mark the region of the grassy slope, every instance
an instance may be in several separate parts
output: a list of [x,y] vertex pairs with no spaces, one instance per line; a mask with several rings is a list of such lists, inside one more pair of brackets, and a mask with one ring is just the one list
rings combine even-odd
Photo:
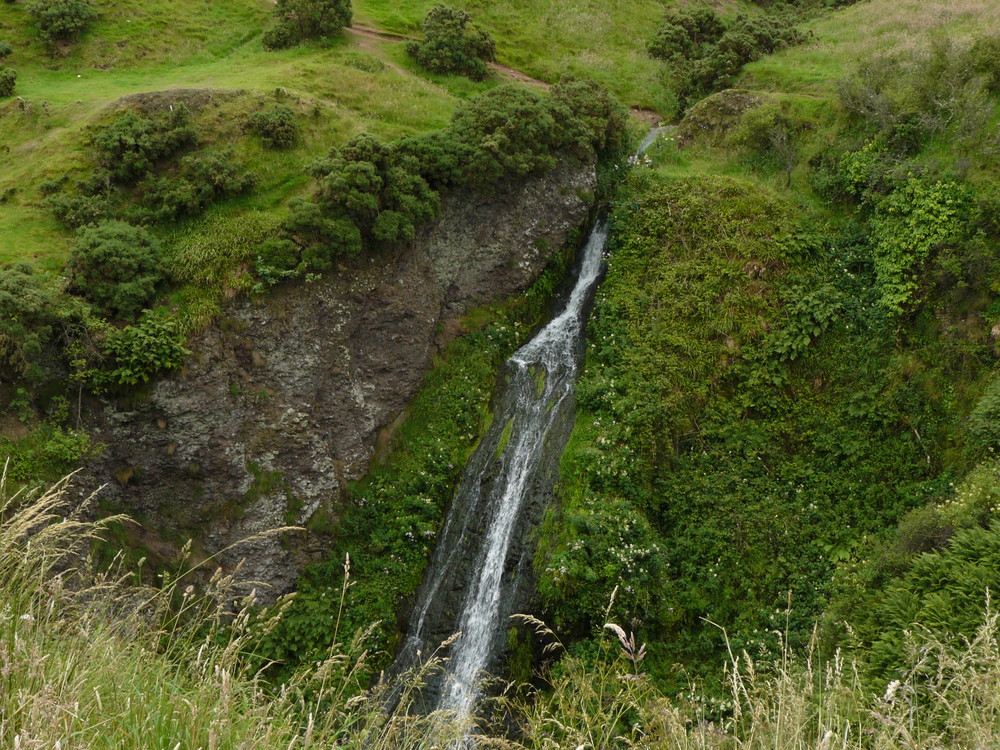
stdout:
[[[593,356],[581,383],[582,410],[563,467],[563,515],[544,531],[543,592],[566,628],[580,634],[599,627],[613,588],[618,587],[614,618],[645,617],[651,655],[647,668],[666,677],[675,661],[699,671],[718,657],[722,633],[700,621],[703,616],[728,627],[737,647],[775,649],[774,631],[787,628],[804,641],[822,607],[829,575],[865,532],[884,532],[908,510],[947,492],[948,473],[962,474],[971,465],[958,433],[995,360],[986,347],[982,300],[953,294],[897,332],[877,321],[867,283],[844,272],[847,256],[790,254],[754,282],[765,308],[738,305],[747,265],[762,262],[751,241],[730,249],[731,238],[757,229],[768,205],[775,202],[798,221],[774,221],[772,243],[801,227],[833,240],[854,209],[829,204],[811,187],[809,158],[848,137],[839,109],[838,84],[864,60],[883,53],[911,59],[943,40],[993,32],[1000,20],[1000,6],[982,2],[870,0],[811,22],[815,39],[749,65],[740,84],[786,104],[808,127],[798,136],[798,161],[789,181],[782,169],[756,161],[724,138],[708,135],[679,151],[669,142],[653,148],[654,172],[632,179],[622,196],[620,241],[595,313]],[[836,321],[788,371],[788,385],[762,388],[752,383],[754,357],[763,356],[768,336],[789,324],[783,310],[802,294],[835,288],[848,301]],[[917,162],[947,168],[962,154],[946,133],[919,155]],[[996,183],[997,160],[985,157],[967,169],[967,179],[980,186]],[[714,212],[718,226],[704,221],[695,208],[716,201],[726,185],[738,187]],[[761,203],[743,218],[731,216],[741,200]],[[948,328],[948,320],[962,320],[962,338]],[[585,625],[579,616],[585,609],[595,614]],[[707,255],[694,264],[691,253]]]

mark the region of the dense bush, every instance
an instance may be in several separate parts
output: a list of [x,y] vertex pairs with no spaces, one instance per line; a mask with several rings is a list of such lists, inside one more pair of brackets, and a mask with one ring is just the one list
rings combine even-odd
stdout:
[[159,221],[195,214],[223,196],[238,194],[256,185],[255,173],[244,170],[234,161],[231,148],[186,156],[181,161],[178,174],[174,176],[149,177],[138,186],[142,204],[149,211],[148,218]]
[[380,242],[391,243],[414,237],[416,225],[435,215],[439,205],[439,196],[421,176],[419,163],[399,150],[396,145],[383,142],[371,135],[363,134],[354,138],[342,148],[311,164],[309,170],[320,182],[315,200],[331,215],[337,218],[349,218],[365,236]]
[[647,50],[651,56],[666,60],[686,60],[706,56],[726,31],[725,24],[712,8],[699,8],[690,11],[668,10],[654,36],[647,44]]
[[8,97],[13,95],[15,91],[17,74],[15,70],[3,66],[0,70],[0,97]]
[[138,322],[120,329],[112,326],[105,327],[100,333],[98,366],[80,372],[79,377],[95,390],[134,385],[147,382],[156,374],[179,367],[189,352],[184,348],[185,338],[179,322],[175,319],[155,314],[147,310],[142,315]]
[[693,11],[668,11],[656,33],[646,46],[652,56],[671,62],[673,69],[674,84],[678,97],[689,105],[705,95],[732,85],[744,65],[785,46],[801,43],[806,37],[795,28],[787,17],[776,15],[749,16],[740,14],[727,27],[712,9],[697,9]]
[[14,371],[18,376],[38,375],[36,364],[45,347],[57,334],[60,324],[72,314],[74,306],[60,291],[55,281],[35,272],[30,264],[20,263],[13,266],[0,268],[0,367]]
[[336,33],[346,26],[350,26],[352,18],[351,0],[276,0],[275,13],[278,23],[264,34],[263,41],[264,46],[270,49],[281,49],[289,47],[303,40],[326,37]]
[[294,274],[326,270],[335,257],[356,254],[364,243],[390,245],[414,237],[418,225],[437,214],[440,190],[459,187],[490,188],[500,180],[520,177],[556,166],[558,154],[587,160],[622,147],[627,115],[601,85],[568,78],[553,87],[546,98],[517,85],[500,86],[462,103],[445,130],[388,143],[368,134],[358,135],[343,147],[312,163],[307,169],[319,182],[313,200],[297,200],[290,203],[291,215],[285,222],[285,237],[263,248],[256,262],[261,277],[271,283]]
[[82,228],[78,233],[69,264],[69,289],[91,302],[102,312],[119,318],[130,319],[151,302],[162,279],[159,244],[144,229],[113,220]]
[[75,40],[96,16],[89,0],[34,0],[26,5],[28,11],[35,17],[41,38],[47,43],[68,42]]
[[423,67],[433,72],[461,74],[477,81],[485,79],[489,73],[488,63],[495,59],[496,50],[494,41],[488,33],[472,24],[470,15],[464,11],[441,5],[436,5],[426,14],[422,25],[424,36],[423,41],[411,41],[406,44],[406,52]]
[[92,142],[99,165],[108,173],[112,181],[129,185],[148,173],[158,161],[173,155],[181,149],[196,144],[197,135],[190,123],[190,113],[187,107],[180,104],[157,116],[149,117],[130,111],[117,115],[113,121],[101,128],[93,135]]
[[252,114],[249,121],[251,130],[259,135],[267,146],[280,149],[290,147],[298,138],[299,130],[294,111],[288,106],[278,104],[267,110]]
[[10,44],[5,41],[0,40],[0,62],[6,59],[14,51]]

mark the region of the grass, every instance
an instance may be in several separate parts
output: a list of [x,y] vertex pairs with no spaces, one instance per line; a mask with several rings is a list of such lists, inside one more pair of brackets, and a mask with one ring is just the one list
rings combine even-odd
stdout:
[[[660,694],[642,672],[642,651],[628,633],[605,634],[595,661],[564,658],[545,695],[510,691],[497,700],[499,709],[519,730],[517,741],[504,736],[499,728],[458,722],[448,715],[412,716],[405,713],[429,670],[440,668],[448,641],[402,683],[396,710],[387,710],[388,686],[359,686],[354,678],[366,659],[364,632],[344,634],[339,616],[331,623],[337,640],[323,660],[302,669],[279,688],[264,681],[252,654],[255,637],[275,623],[255,620],[246,605],[250,602],[230,578],[215,573],[197,592],[186,575],[171,576],[159,590],[129,584],[126,576],[89,571],[83,557],[90,542],[104,534],[112,520],[85,522],[66,479],[44,492],[8,495],[0,480],[0,739],[5,747],[28,748],[259,748],[364,747],[379,750],[420,750],[446,746],[470,732],[481,746],[514,750],[552,750],[565,747],[675,749],[801,750],[993,747],[1000,739],[1000,651],[997,614],[988,612],[975,636],[961,644],[932,638],[908,654],[907,671],[874,695],[863,690],[854,667],[839,656],[822,662],[811,649],[798,654],[786,647],[778,661],[764,662],[730,649],[722,667],[729,697],[714,702],[694,689],[675,699]],[[521,618],[543,638],[547,654],[562,646],[540,620]],[[338,590],[342,602],[350,584],[350,561]]]

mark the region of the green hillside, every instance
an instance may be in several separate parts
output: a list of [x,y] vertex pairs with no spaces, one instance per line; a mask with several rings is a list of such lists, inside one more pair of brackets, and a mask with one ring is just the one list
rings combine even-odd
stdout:
[[[1000,383],[1000,5],[980,0],[863,0],[859,2],[689,2],[541,0],[455,2],[495,39],[497,67],[484,82],[420,69],[402,39],[419,37],[432,0],[354,0],[354,28],[277,51],[263,46],[275,9],[269,2],[103,2],[74,44],[46,45],[24,2],[0,3],[0,41],[9,40],[17,92],[0,103],[0,349],[11,486],[43,484],[99,449],[69,418],[66,397],[83,389],[140,399],[143,382],[183,363],[185,335],[210,321],[226,298],[328,273],[335,264],[390,252],[434,212],[438,193],[543,169],[576,144],[596,160],[611,233],[607,275],[595,301],[573,430],[534,556],[539,610],[509,626],[508,688],[482,727],[484,746],[519,748],[974,748],[1000,743],[995,593],[1000,586]],[[58,489],[33,505],[24,494],[3,502],[0,554],[8,615],[0,618],[0,739],[78,747],[442,747],[468,727],[406,714],[408,687],[395,714],[384,712],[389,686],[379,679],[400,637],[398,614],[420,583],[427,552],[399,541],[412,529],[433,534],[488,407],[496,367],[543,312],[564,266],[556,262],[526,295],[469,315],[413,402],[389,455],[351,489],[334,525],[329,558],[300,576],[296,596],[274,609],[223,613],[226,579],[204,599],[177,576],[152,589],[87,573],[58,592],[45,582],[88,526],[68,525]],[[102,243],[93,215],[121,247],[160,247],[137,275],[158,275],[152,291],[84,272],[70,248]],[[627,124],[611,98],[672,124],[641,159],[626,158],[645,125]],[[359,164],[392,185],[372,217],[359,210],[365,188],[343,176]],[[286,106],[295,136],[276,149],[259,117],[279,117]],[[494,176],[461,170],[466,161],[500,153]],[[507,127],[503,148],[483,124],[497,113]],[[24,546],[40,521],[54,529],[46,545]],[[154,617],[130,613],[138,596],[150,598]],[[119,133],[146,144],[141,152],[112,143]],[[153,166],[141,176],[127,171],[140,156]]]

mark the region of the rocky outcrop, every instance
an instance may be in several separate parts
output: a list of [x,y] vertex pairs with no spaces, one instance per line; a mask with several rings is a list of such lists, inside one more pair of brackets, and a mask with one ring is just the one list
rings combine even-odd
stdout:
[[[315,282],[281,289],[262,300],[244,299],[233,302],[222,318],[188,345],[194,352],[180,374],[157,381],[140,405],[125,409],[106,404],[93,431],[109,448],[91,469],[111,482],[104,495],[145,524],[181,540],[194,535],[196,547],[211,555],[255,533],[335,512],[343,485],[366,474],[379,431],[396,420],[416,392],[433,361],[440,330],[469,307],[520,292],[535,279],[551,255],[585,219],[596,178],[592,166],[563,165],[547,175],[501,186],[494,195],[454,194],[444,200],[440,219],[424,228],[415,241],[397,253],[377,256],[355,267],[340,269]],[[245,557],[242,577],[267,583],[271,594],[288,590],[302,565],[323,555],[322,536],[302,534],[258,538],[219,556],[228,567]]]

